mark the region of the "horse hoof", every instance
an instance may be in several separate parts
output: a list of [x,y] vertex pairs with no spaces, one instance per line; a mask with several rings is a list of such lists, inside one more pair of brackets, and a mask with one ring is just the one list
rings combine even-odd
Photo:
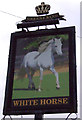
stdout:
[[56,89],[60,89],[60,86],[57,86]]
[[38,89],[39,92],[41,92],[41,89]]
[[35,90],[35,87],[32,87],[32,90]]
[[61,89],[57,87],[56,87],[56,89]]
[[32,90],[32,88],[30,87],[28,87],[28,90]]

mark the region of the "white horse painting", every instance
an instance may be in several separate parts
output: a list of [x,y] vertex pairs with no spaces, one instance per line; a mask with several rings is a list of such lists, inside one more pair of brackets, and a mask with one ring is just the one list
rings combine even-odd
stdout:
[[59,81],[58,72],[57,73],[54,67],[55,62],[54,57],[54,55],[55,51],[58,55],[62,55],[62,47],[61,38],[57,39],[58,38],[53,38],[55,39],[52,39],[47,42],[42,43],[39,47],[38,51],[35,51],[27,53],[24,57],[22,64],[25,68],[29,79],[29,82],[28,89],[35,89],[35,86],[33,81],[32,78],[36,70],[40,70],[40,82],[38,90],[41,91],[41,85],[43,77],[43,71],[46,69],[48,69],[55,75],[56,79],[56,84],[57,86],[55,87],[59,89],[60,87]]

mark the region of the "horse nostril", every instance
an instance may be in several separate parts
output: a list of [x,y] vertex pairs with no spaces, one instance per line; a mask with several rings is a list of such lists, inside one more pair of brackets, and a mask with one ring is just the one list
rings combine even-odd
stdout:
[[60,55],[63,55],[62,51],[61,53],[60,51]]

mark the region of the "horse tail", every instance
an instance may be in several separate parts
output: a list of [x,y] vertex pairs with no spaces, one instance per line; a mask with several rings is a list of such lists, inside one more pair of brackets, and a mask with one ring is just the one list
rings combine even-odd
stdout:
[[24,55],[24,57],[21,64],[20,68],[26,68],[27,66],[26,62],[27,64],[26,59],[26,57]]
[[18,74],[19,79],[20,78],[24,78],[26,74],[25,62],[23,58],[22,64],[21,62],[20,67]]
[[23,68],[24,66],[24,58],[20,66],[20,68]]

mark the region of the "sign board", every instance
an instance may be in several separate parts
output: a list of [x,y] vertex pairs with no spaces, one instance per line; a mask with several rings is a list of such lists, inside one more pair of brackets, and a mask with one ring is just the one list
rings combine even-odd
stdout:
[[77,112],[77,94],[76,73],[76,66],[75,35],[75,27],[73,26],[74,27],[69,27],[54,29],[49,29],[26,32],[22,31],[20,32],[16,32],[11,34],[11,39],[9,56],[8,69],[6,86],[5,95],[4,107],[3,114],[6,115],[19,115],[42,113],[40,114],[53,113],[70,113]]

